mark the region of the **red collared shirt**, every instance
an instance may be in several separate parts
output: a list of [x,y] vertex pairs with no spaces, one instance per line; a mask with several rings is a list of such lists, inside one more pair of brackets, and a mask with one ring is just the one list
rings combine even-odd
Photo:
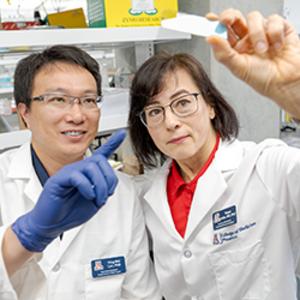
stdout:
[[168,177],[167,184],[167,191],[168,201],[171,213],[174,223],[176,229],[181,236],[184,237],[188,218],[193,197],[196,186],[199,178],[203,175],[210,165],[214,158],[219,144],[220,137],[221,136],[217,135],[216,143],[209,157],[206,162],[197,175],[191,182],[186,183],[183,179],[178,169],[178,167],[175,161],[173,161]]

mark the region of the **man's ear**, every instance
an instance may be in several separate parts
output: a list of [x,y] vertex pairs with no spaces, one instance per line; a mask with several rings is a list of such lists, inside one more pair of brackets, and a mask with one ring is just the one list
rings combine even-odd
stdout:
[[17,106],[17,112],[19,121],[19,125],[20,129],[26,129],[26,128],[30,129],[29,119],[28,116],[29,108],[27,107],[25,103],[19,103]]

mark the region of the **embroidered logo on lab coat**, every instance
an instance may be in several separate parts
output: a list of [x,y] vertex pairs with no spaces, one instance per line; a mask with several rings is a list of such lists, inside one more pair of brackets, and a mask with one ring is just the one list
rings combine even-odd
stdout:
[[242,226],[241,226],[235,230],[230,231],[226,232],[218,233],[214,233],[213,238],[213,245],[220,245],[224,243],[222,242],[226,242],[231,241],[238,238],[240,233],[241,233],[252,228],[256,226],[256,222],[253,222],[246,225]]

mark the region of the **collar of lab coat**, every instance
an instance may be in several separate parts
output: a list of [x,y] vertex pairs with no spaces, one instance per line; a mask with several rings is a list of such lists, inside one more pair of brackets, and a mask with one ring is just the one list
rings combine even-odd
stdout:
[[[215,158],[210,166],[199,180],[196,188],[185,235],[185,240],[191,235],[195,228],[205,216],[227,188],[227,184],[223,175],[227,172],[234,172],[240,164],[246,152],[247,148],[255,143],[242,143],[237,140],[233,140],[231,141],[222,141],[216,153]],[[167,199],[166,186],[167,178],[171,164],[171,160],[167,160],[163,166],[154,174],[151,171],[147,177],[153,182],[145,192],[144,196],[145,200],[149,205],[157,216],[166,227],[168,229],[169,233],[176,236],[176,238],[182,239],[175,228],[170,211]]]
[[217,152],[216,153],[213,163],[220,172],[222,173],[230,171],[237,169],[246,153],[249,149],[255,145],[255,143],[253,142],[241,142],[236,139],[234,139],[230,141],[224,141],[222,140],[219,148]]
[[29,142],[24,144],[14,152],[10,165],[10,167],[8,173],[8,177],[12,179],[27,179],[31,177],[33,168],[32,166],[32,162],[30,148],[30,144]]
[[36,203],[40,194],[42,190],[42,187],[40,182],[34,169],[32,162],[30,147],[30,142],[23,144],[19,149],[17,149],[13,155],[8,172],[8,177],[12,179],[19,179],[27,181],[24,191],[25,195],[32,201]]

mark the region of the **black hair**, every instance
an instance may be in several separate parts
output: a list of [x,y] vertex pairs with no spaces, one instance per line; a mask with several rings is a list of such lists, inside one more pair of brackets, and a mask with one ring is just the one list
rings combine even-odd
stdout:
[[96,60],[83,50],[75,46],[69,45],[56,45],[45,49],[43,52],[34,53],[20,60],[16,67],[14,75],[14,96],[16,104],[25,103],[27,107],[30,107],[32,94],[33,82],[36,75],[42,68],[47,67],[58,62],[62,62],[80,66],[90,72],[96,81],[98,95],[101,95],[101,78],[99,66]]

